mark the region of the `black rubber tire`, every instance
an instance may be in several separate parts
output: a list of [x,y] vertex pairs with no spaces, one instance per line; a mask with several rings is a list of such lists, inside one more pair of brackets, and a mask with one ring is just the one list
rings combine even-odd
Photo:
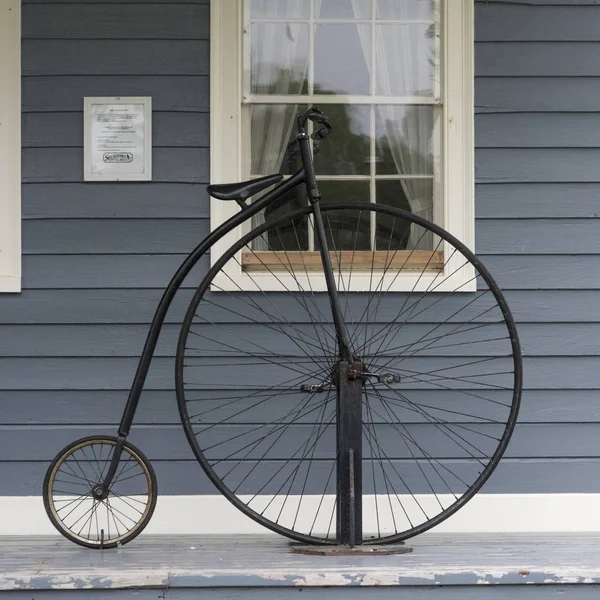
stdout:
[[[455,502],[424,522],[394,534],[363,540],[365,544],[395,543],[425,532],[448,518],[468,502],[478,492],[497,466],[506,449],[517,419],[522,389],[522,358],[516,326],[507,303],[499,288],[481,261],[460,241],[440,227],[415,215],[395,208],[365,203],[346,205],[342,204],[330,205],[324,204],[321,208],[324,215],[334,210],[371,211],[375,210],[388,217],[402,219],[428,230],[449,244],[472,264],[491,292],[506,327],[508,344],[513,372],[513,381],[510,396],[510,407],[496,448],[483,470]],[[185,433],[195,455],[205,472],[219,490],[230,502],[253,520],[278,533],[301,542],[316,544],[335,544],[336,540],[306,534],[288,527],[284,527],[253,510],[232,491],[215,470],[206,456],[190,418],[186,396],[184,373],[188,337],[200,303],[215,277],[226,263],[254,239],[270,230],[300,221],[311,213],[311,208],[307,207],[279,219],[273,223],[264,223],[244,236],[220,257],[199,285],[191,301],[182,326],[178,344],[175,373],[177,398],[181,418]]]

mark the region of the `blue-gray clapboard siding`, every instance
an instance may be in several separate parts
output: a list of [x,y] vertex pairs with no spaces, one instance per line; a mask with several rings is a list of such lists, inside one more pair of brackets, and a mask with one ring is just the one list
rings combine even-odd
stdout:
[[[163,287],[187,251],[208,231],[209,115],[209,1],[161,1],[102,3],[91,0],[67,2],[24,1],[23,6],[23,241],[24,291],[19,295],[0,295],[0,495],[38,495],[46,464],[63,445],[82,435],[114,432],[148,325]],[[485,489],[488,493],[600,492],[599,310],[600,268],[600,60],[600,6],[596,0],[491,2],[476,4],[476,249],[506,292],[519,325],[525,354],[525,391],[521,418],[507,455]],[[83,184],[82,179],[82,97],[98,95],[151,95],[154,102],[154,181],[150,184]],[[179,425],[173,390],[173,355],[178,326],[192,289],[187,289],[178,298],[165,328],[143,397],[133,438],[155,463],[162,493],[213,493],[213,489],[193,461]]]

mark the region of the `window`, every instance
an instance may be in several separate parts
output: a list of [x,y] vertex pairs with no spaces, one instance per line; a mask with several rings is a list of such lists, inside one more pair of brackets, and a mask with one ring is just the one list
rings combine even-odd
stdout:
[[[246,0],[212,3],[211,128],[211,181],[218,182],[236,181],[278,172],[291,175],[300,165],[286,153],[287,144],[295,134],[295,115],[314,103],[329,116],[336,131],[330,142],[321,144],[316,164],[323,199],[341,197],[396,206],[437,222],[473,248],[473,0]],[[238,209],[232,204],[211,200],[211,219],[213,228]],[[415,234],[411,247],[431,251],[434,240]],[[215,249],[213,260],[241,233],[236,231]],[[244,273],[231,273],[243,287]],[[393,289],[405,289],[400,278]]]
[[21,184],[20,161],[21,148],[20,139],[20,0],[0,0],[0,292],[19,292],[21,287],[20,244],[20,188]]

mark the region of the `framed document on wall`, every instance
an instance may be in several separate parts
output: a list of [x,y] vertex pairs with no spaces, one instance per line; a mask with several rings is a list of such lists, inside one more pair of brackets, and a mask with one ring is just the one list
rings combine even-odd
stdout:
[[151,97],[84,97],[84,181],[152,181],[152,120]]

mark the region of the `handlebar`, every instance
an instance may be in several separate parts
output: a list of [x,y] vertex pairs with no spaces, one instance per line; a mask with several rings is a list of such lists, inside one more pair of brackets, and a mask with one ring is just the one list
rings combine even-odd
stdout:
[[311,139],[315,140],[320,139],[324,139],[329,136],[332,130],[332,126],[326,115],[315,106],[312,106],[305,114],[298,116],[298,130],[301,135],[306,133],[305,129],[307,121],[309,120],[315,123],[323,125],[311,135]]

